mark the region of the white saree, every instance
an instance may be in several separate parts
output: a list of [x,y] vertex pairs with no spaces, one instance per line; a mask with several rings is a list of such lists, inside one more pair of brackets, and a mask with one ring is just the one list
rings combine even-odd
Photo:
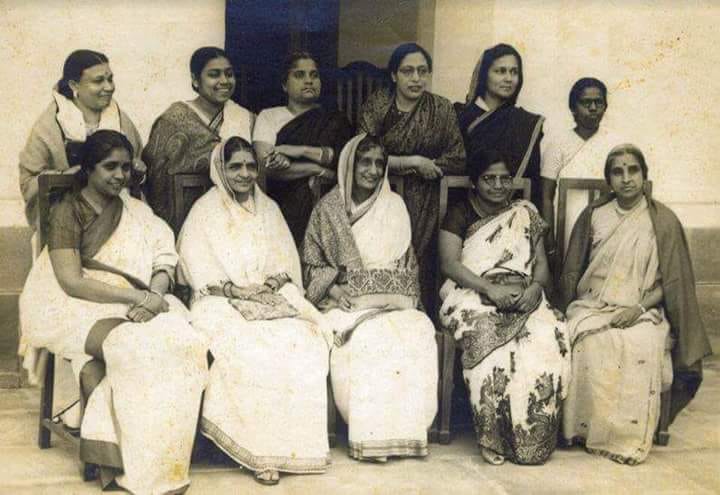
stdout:
[[613,201],[595,210],[592,217],[592,245],[589,265],[578,284],[578,299],[567,308],[568,326],[571,341],[573,378],[564,408],[563,429],[566,440],[582,439],[588,451],[605,456],[622,463],[636,464],[645,460],[650,450],[660,411],[660,392],[669,388],[672,382],[672,365],[669,351],[669,324],[661,308],[650,308],[630,327],[623,329],[611,327],[610,323],[613,317],[627,308],[637,305],[649,291],[659,283],[659,261],[654,229],[648,212],[647,203],[644,197],[631,211],[624,211]]
[[[349,451],[351,456],[358,459],[381,458],[391,456],[427,456],[427,430],[436,415],[438,368],[434,326],[426,314],[416,309],[418,294],[413,297],[396,293],[376,293],[373,283],[379,279],[367,278],[364,287],[368,293],[355,295],[353,301],[359,309],[348,312],[338,308],[330,309],[325,315],[329,325],[337,332],[353,326],[352,339],[340,345],[337,341],[331,352],[331,378],[336,406],[349,427]],[[339,187],[327,195],[339,194],[351,223],[351,235],[360,257],[361,269],[349,268],[359,275],[373,273],[392,278],[407,261],[411,243],[410,219],[403,199],[390,190],[386,175],[373,195],[363,204],[355,205],[351,198],[355,150],[363,135],[350,140],[341,153],[338,174]],[[373,315],[385,302],[391,306]],[[417,280],[417,264],[412,275]]]
[[[191,313],[192,325],[210,338],[210,349],[214,358],[201,416],[201,432],[238,463],[254,471],[269,469],[293,473],[323,473],[329,464],[329,450],[327,430],[327,396],[328,346],[319,324],[323,316],[303,297],[299,260],[293,239],[277,205],[256,186],[248,205],[239,205],[223,178],[223,142],[213,150],[210,175],[215,186],[194,204],[181,231],[178,248],[181,258],[182,275],[193,290]],[[264,283],[267,278],[285,272],[292,279],[278,291],[299,313],[297,317],[246,320],[227,298],[208,294],[206,288],[212,286],[222,287],[228,280],[240,287]]]
[[[143,323],[125,322],[114,328],[102,344],[106,375],[92,392],[86,405],[81,427],[81,459],[121,471],[114,481],[130,492],[140,494],[161,494],[181,490],[189,484],[188,473],[202,391],[207,378],[206,339],[189,325],[187,311],[177,299],[167,295],[171,310]],[[70,360],[77,378],[85,364],[93,358],[85,352],[89,333],[95,324],[110,317],[124,319],[129,307],[123,304],[102,304],[70,297],[58,285],[46,247],[33,266],[20,299],[20,315],[23,335],[31,345],[48,349],[59,357]],[[148,285],[155,266],[175,266],[177,260],[172,232],[164,222],[153,214],[148,206],[122,192],[123,209],[120,223],[93,259],[131,275]],[[124,277],[106,271],[83,269],[84,276],[118,287],[132,287]]]

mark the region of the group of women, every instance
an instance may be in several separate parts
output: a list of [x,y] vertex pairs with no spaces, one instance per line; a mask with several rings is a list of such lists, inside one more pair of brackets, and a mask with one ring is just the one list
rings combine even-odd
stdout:
[[[20,300],[23,341],[67,359],[80,386],[82,460],[100,465],[103,484],[115,483],[134,493],[175,493],[187,489],[191,448],[199,417],[200,432],[265,485],[278,483],[279,473],[322,473],[330,464],[326,421],[329,373],[335,405],[348,425],[349,454],[356,459],[385,463],[389,457],[428,455],[427,430],[436,413],[438,372],[434,320],[436,257],[444,277],[437,320],[459,343],[481,456],[489,463],[543,464],[556,447],[558,434],[622,463],[641,463],[648,454],[660,409],[660,395],[674,383],[674,415],[699,387],[701,359],[711,352],[698,312],[687,246],[680,224],[670,210],[644,193],[649,169],[641,152],[631,144],[615,147],[605,159],[604,176],[613,193],[588,207],[577,220],[561,276],[554,276],[553,193],[560,169],[597,133],[608,95],[600,80],[584,80],[571,90],[570,107],[576,121],[574,153],[556,153],[552,167],[541,159],[542,118],[514,105],[523,83],[521,56],[512,46],[502,44],[486,50],[473,75],[466,103],[456,105],[426,90],[433,60],[423,48],[412,43],[398,46],[387,65],[393,85],[372,95],[362,109],[357,136],[343,115],[320,105],[321,79],[316,61],[305,51],[290,56],[281,83],[288,105],[266,109],[256,116],[231,101],[235,85],[234,69],[222,49],[207,46],[194,52],[189,66],[196,99],[173,103],[156,121],[144,149],[133,124],[113,100],[114,82],[106,56],[84,49],[68,56],[51,104],[35,125],[20,158],[20,181],[30,223],[35,221],[39,174],[77,172],[79,186],[52,209],[47,244],[34,264]],[[208,173],[213,187],[194,204],[175,241],[170,227],[172,174]],[[438,225],[439,179],[445,174],[468,174],[473,186]],[[533,201],[512,199],[514,178],[530,177]],[[405,175],[404,198],[389,189],[390,175]],[[177,284],[192,289],[187,308],[172,295]],[[265,192],[257,182],[261,173],[268,178]]]

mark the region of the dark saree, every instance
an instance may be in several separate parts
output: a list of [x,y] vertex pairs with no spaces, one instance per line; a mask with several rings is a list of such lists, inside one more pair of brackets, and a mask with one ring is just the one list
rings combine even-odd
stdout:
[[[381,136],[389,154],[399,156],[420,155],[430,159],[448,175],[463,175],[465,171],[465,151],[461,134],[451,103],[441,96],[425,92],[411,112],[403,113],[396,109],[394,92],[382,88],[372,95],[363,108],[359,123],[359,130],[369,134]],[[404,180],[404,198],[410,217],[413,236],[412,243],[419,262],[423,305],[433,314],[435,296],[436,245],[439,205],[439,180],[430,181],[414,175],[405,175]]]
[[540,146],[544,117],[529,112],[517,106],[504,105],[488,113],[473,102],[466,105],[456,104],[457,116],[468,156],[484,150],[497,150],[508,156],[510,172],[517,177],[528,177],[532,183],[532,201],[539,210],[542,206],[540,196],[541,191],[540,180]]
[[175,102],[154,122],[147,145],[143,151],[142,157],[148,168],[147,185],[146,191],[148,202],[155,213],[173,226],[172,200],[172,175],[184,173],[209,173],[210,154],[214,147],[221,140],[218,129],[222,121],[213,120],[208,127],[186,103]]
[[[321,106],[307,111],[296,117],[278,131],[275,145],[299,145],[319,147],[329,147],[333,149],[333,161],[330,167],[333,171],[337,169],[337,162],[340,152],[345,144],[353,135],[353,130],[344,115],[340,112],[324,110]],[[296,245],[301,246],[314,203],[313,193],[310,187],[308,177],[289,181],[267,180],[268,195],[277,202],[294,238]],[[332,187],[332,183],[321,184],[320,194],[323,195]]]

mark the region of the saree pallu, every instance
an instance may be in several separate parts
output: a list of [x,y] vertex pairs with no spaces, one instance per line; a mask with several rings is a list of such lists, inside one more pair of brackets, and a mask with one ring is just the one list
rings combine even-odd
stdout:
[[640,204],[620,218],[614,213],[618,205],[612,202],[596,210],[593,216],[593,229],[595,236],[589,264],[578,285],[578,298],[567,309],[568,325],[572,346],[573,376],[564,410],[563,430],[566,440],[581,440],[589,452],[605,456],[620,463],[637,464],[645,460],[650,451],[654,434],[659,419],[661,391],[668,390],[672,382],[672,364],[670,356],[669,324],[662,309],[651,308],[630,327],[623,329],[611,327],[611,319],[624,310],[637,304],[658,282],[659,260],[656,239],[644,197]]
[[[556,448],[561,405],[569,375],[569,346],[563,321],[543,297],[536,308],[529,313],[501,312],[473,290],[460,287],[449,279],[440,291],[443,302],[440,312],[440,323],[461,343],[465,382],[469,392],[478,444],[520,464],[543,464]],[[477,275],[487,277],[498,283],[528,285],[535,261],[534,245],[543,234],[544,224],[533,206],[525,201],[518,201],[496,215],[480,219],[468,229],[460,261]]]
[[[359,130],[374,135],[381,136],[389,154],[402,156],[421,155],[432,160],[447,175],[463,175],[465,171],[465,149],[455,113],[449,100],[426,91],[411,112],[401,114],[397,120],[387,119],[388,113],[394,110],[395,100],[394,92],[384,89],[373,94],[364,105],[359,123]],[[411,175],[404,177],[404,190],[403,195],[410,217],[412,232],[412,244],[419,263],[422,300],[427,310],[432,314],[435,300],[436,251],[439,204],[439,180],[430,181]]]
[[[338,112],[330,112],[320,107],[306,111],[293,119],[278,131],[275,145],[300,145],[322,147],[329,147],[333,149],[334,158],[331,169],[335,170],[341,149],[353,135],[352,128],[343,114]],[[301,245],[314,203],[314,199],[309,182],[310,178],[304,178],[290,181],[268,180],[268,195],[276,201],[289,227],[297,246]],[[320,182],[321,188],[320,192],[321,196],[328,192],[329,186]]]
[[[85,387],[84,372],[93,355],[102,354],[106,377],[89,389],[81,429],[81,459],[104,467],[102,481],[105,486],[115,477],[116,483],[134,493],[166,493],[187,488],[190,457],[207,370],[205,339],[188,324],[187,311],[174,297],[166,296],[171,309],[144,323],[129,322],[125,317],[129,306],[122,304],[100,304],[68,296],[57,283],[46,248],[31,270],[20,300],[21,330],[32,345],[47,348],[60,357],[70,360],[78,381]],[[155,264],[173,264],[176,259],[171,231],[144,203],[125,197],[120,222],[93,259],[130,275],[148,285]],[[128,289],[133,286],[124,276],[106,271],[86,268],[83,276]]]
[[457,117],[464,141],[467,155],[471,156],[479,151],[488,150],[500,151],[510,158],[508,165],[510,173],[516,177],[528,177],[532,183],[532,202],[541,209],[540,162],[540,146],[544,117],[526,111],[520,107],[505,105],[489,112],[481,108],[475,103],[465,105],[456,104]]
[[147,145],[143,151],[143,159],[148,168],[147,199],[156,214],[172,225],[174,220],[172,210],[172,176],[176,174],[189,173],[207,173],[210,166],[210,153],[228,131],[250,141],[254,116],[248,111],[233,102],[227,102],[224,110],[212,122],[207,122],[186,102],[175,102],[161,115],[157,118],[152,127]]
[[[220,145],[213,153],[211,179],[216,185],[194,204],[183,227],[178,245],[182,275],[193,289],[191,315],[192,325],[208,337],[214,360],[210,370],[210,380],[205,394],[200,426],[201,432],[238,463],[254,471],[269,469],[293,473],[323,473],[330,463],[327,429],[327,397],[328,345],[319,323],[321,315],[303,296],[298,286],[301,282],[300,264],[291,235],[277,205],[255,185],[252,212],[235,202],[220,175],[222,168],[222,149]],[[227,298],[209,295],[203,290],[209,286],[223,287],[228,280],[240,287],[264,283],[267,278],[284,272],[292,279],[277,292],[300,313],[292,318],[246,320]]]

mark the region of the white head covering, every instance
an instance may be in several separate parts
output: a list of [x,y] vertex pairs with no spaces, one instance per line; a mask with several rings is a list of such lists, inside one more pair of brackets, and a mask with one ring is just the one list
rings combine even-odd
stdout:
[[359,206],[352,201],[352,190],[354,186],[354,175],[357,147],[367,134],[362,133],[350,140],[345,146],[340,154],[338,165],[338,184],[352,228],[353,235],[365,268],[387,268],[404,255],[410,246],[412,235],[409,216],[403,199],[391,190],[388,179],[388,168],[386,164],[384,177],[370,197]]
[[225,174],[224,150],[228,140],[224,140],[214,148],[211,156],[210,177],[215,186],[193,206],[180,235],[179,246],[183,263],[183,270],[189,273],[193,287],[197,289],[230,278],[238,287],[256,283],[263,284],[267,277],[283,272],[287,273],[298,287],[303,287],[298,253],[288,227],[277,205],[255,184],[252,196],[255,207],[250,208],[238,202]]

